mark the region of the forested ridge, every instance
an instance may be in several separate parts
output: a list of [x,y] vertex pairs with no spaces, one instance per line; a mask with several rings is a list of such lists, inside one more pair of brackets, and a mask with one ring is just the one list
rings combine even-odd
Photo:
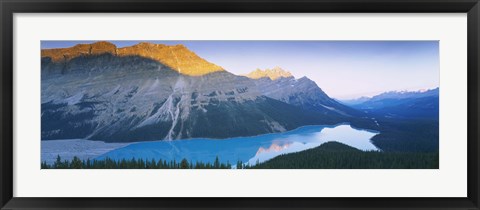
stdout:
[[425,153],[415,152],[392,152],[370,151],[365,152],[338,142],[328,142],[318,147],[295,153],[281,155],[265,162],[251,167],[257,169],[438,169],[439,165],[438,152]]

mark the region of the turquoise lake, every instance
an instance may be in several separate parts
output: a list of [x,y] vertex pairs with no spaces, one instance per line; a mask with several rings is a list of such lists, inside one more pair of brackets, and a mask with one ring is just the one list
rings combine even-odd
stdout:
[[364,151],[375,151],[380,150],[371,143],[371,138],[379,133],[375,131],[352,128],[349,124],[341,124],[333,126],[322,126],[318,125],[301,127],[287,132],[267,134],[248,137],[240,137],[224,139],[194,138],[196,139],[165,141],[156,141],[132,143],[124,147],[114,149],[99,156],[95,159],[103,159],[107,157],[118,160],[121,159],[137,159],[174,160],[179,161],[184,158],[190,161],[213,162],[217,156],[222,163],[228,162],[235,165],[238,160],[253,165],[257,162],[263,162],[282,154],[297,152],[316,147],[326,142],[335,141],[351,146]]

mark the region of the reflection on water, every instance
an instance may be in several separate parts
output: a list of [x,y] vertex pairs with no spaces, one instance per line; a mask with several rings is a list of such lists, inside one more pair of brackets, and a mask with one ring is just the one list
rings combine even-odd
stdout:
[[145,142],[136,143],[109,152],[98,157],[97,159],[102,159],[106,157],[114,159],[124,159],[140,158],[149,160],[153,159],[158,160],[160,159],[169,161],[174,160],[180,161],[184,158],[191,162],[213,162],[217,156],[221,162],[234,164],[240,160],[245,163],[252,165],[258,162],[263,162],[282,154],[297,152],[316,147],[326,142],[333,141],[340,142],[364,151],[373,150],[379,150],[369,140],[378,133],[373,131],[361,130],[353,128],[347,124],[342,124],[335,126],[305,126],[288,132],[268,134],[249,137],[241,137],[224,139],[220,140],[216,139],[201,138],[186,140]]
[[251,165],[268,160],[280,155],[302,151],[319,146],[324,143],[331,141],[337,141],[364,151],[374,151],[379,150],[369,141],[376,133],[368,131],[355,129],[348,125],[340,125],[335,127],[325,127],[316,131],[313,129],[309,129],[304,132],[296,132],[286,138],[274,140],[268,148],[260,147],[255,156],[249,159],[248,162]]
[[[284,150],[292,144],[293,143],[281,143],[275,142],[268,148],[260,147],[257,152],[256,155],[260,155],[258,154],[262,153],[277,152],[283,150]],[[279,145],[279,144],[283,144],[284,145]]]

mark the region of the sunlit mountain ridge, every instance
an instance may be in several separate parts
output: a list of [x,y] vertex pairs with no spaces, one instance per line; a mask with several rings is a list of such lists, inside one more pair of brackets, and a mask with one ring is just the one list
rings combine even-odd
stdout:
[[257,69],[245,75],[246,76],[253,79],[268,78],[272,79],[270,80],[275,80],[281,78],[286,78],[293,77],[293,76],[290,72],[283,69],[277,66],[271,69],[264,69],[266,70]]
[[41,50],[41,56],[51,58],[53,62],[62,62],[64,63],[81,56],[98,55],[108,53],[118,57],[135,56],[139,56],[157,61],[162,63],[174,70],[182,74],[192,76],[199,76],[215,72],[224,71],[222,67],[207,61],[188,49],[183,45],[167,45],[144,42],[131,46],[120,48],[110,42],[102,41],[90,44],[79,44],[69,48],[45,49]]

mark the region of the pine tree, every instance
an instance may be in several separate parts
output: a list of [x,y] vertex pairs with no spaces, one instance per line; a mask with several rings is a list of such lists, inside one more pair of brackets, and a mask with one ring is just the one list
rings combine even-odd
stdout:
[[213,167],[218,169],[219,167],[220,169],[220,162],[218,156],[216,156],[216,158],[214,162],[214,166]]
[[243,169],[243,164],[241,160],[238,160],[236,166],[237,169]]
[[73,160],[71,161],[70,168],[75,169],[82,169],[82,162],[78,157],[74,156]]
[[63,166],[61,159],[61,158],[58,154],[56,160],[54,163],[54,168],[62,168],[62,164]]
[[185,158],[183,159],[182,160],[180,164],[180,168],[183,169],[188,169],[189,168],[189,164],[187,160]]

